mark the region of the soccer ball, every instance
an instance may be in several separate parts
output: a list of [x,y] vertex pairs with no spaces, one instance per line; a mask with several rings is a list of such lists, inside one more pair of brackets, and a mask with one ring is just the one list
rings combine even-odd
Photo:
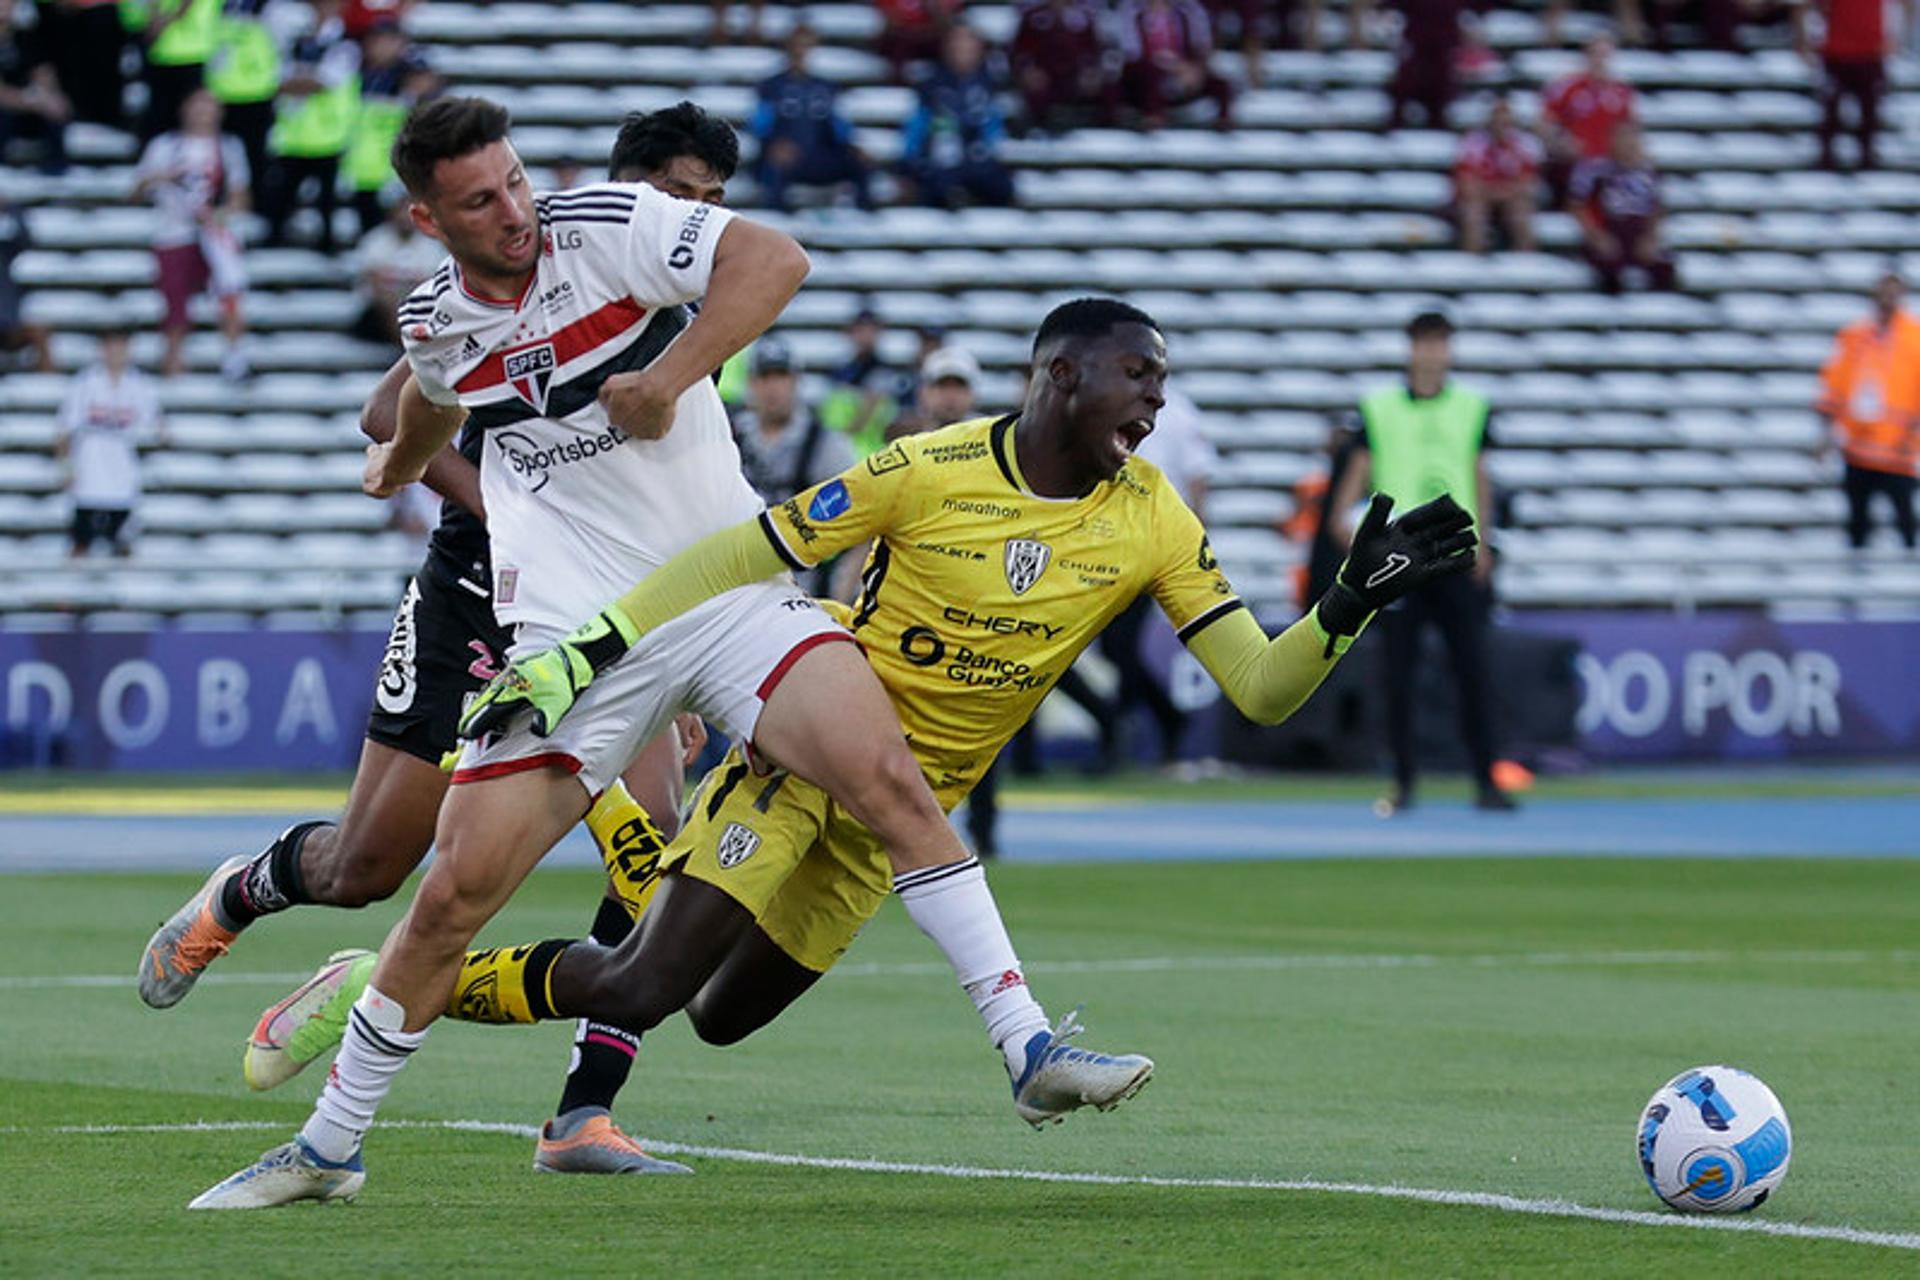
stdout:
[[1773,1092],[1758,1078],[1728,1066],[1703,1066],[1684,1072],[1656,1091],[1642,1112],[1636,1135],[1639,1161],[1650,1188],[1668,1207],[1689,1212],[1738,1212],[1759,1206],[1785,1178],[1791,1157],[1791,1132],[1786,1114]]

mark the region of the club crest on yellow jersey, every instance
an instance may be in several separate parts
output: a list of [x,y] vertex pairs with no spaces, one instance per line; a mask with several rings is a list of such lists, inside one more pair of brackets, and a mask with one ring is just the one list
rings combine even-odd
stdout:
[[1021,537],[1008,539],[1005,545],[1004,566],[1007,582],[1016,596],[1023,595],[1036,584],[1045,571],[1052,557],[1052,550],[1049,545],[1034,539]]

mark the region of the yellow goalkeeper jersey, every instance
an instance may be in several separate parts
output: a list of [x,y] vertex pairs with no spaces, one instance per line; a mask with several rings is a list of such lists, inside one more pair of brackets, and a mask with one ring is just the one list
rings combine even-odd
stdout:
[[943,805],[956,805],[1086,645],[1141,592],[1151,593],[1184,641],[1243,605],[1217,564],[1199,520],[1157,468],[1138,457],[1082,498],[1048,498],[1033,494],[1020,475],[1014,448],[1015,417],[966,421],[936,432],[903,438],[836,477],[762,513],[762,527],[783,559],[799,570],[872,539],[851,626],[892,699],[904,729]]

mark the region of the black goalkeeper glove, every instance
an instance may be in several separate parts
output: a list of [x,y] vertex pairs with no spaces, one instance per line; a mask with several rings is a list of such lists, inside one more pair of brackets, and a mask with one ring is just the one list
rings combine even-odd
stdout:
[[1384,494],[1375,495],[1356,533],[1347,558],[1330,589],[1315,606],[1320,627],[1328,636],[1326,657],[1345,649],[1340,640],[1355,637],[1373,613],[1437,577],[1465,570],[1472,565],[1477,542],[1472,517],[1447,494],[1412,509],[1396,521],[1388,523],[1394,500]]

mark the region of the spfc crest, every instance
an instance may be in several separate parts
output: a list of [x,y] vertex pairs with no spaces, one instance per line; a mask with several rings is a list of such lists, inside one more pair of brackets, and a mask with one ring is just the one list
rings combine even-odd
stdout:
[[1051,560],[1051,549],[1048,544],[1029,538],[1012,538],[1006,542],[1004,565],[1007,580],[1015,595],[1022,595],[1037,583]]
[[721,869],[726,870],[738,865],[751,856],[761,844],[761,837],[750,829],[738,823],[729,822],[723,831],[717,845],[717,861]]
[[503,367],[506,379],[516,394],[539,414],[545,416],[548,390],[556,365],[554,349],[551,342],[544,342],[538,345],[504,354]]

